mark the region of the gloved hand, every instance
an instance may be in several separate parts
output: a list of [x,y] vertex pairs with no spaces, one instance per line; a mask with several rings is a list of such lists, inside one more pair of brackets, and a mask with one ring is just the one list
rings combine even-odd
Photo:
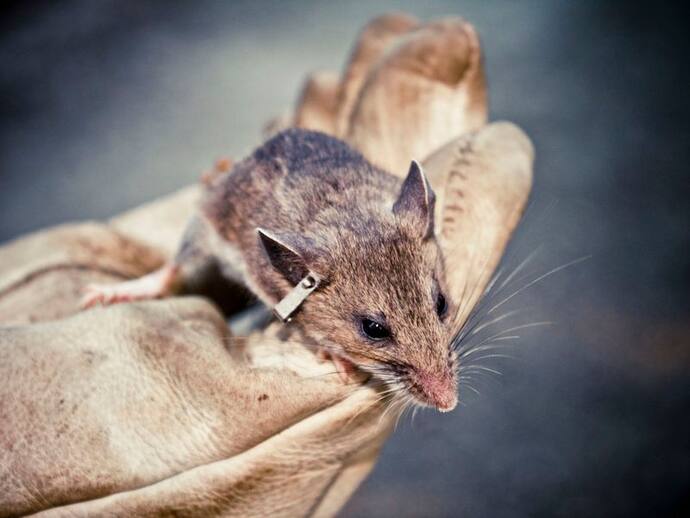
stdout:
[[[0,517],[39,512],[49,516],[152,515],[175,513],[186,516],[331,516],[338,511],[372,467],[394,419],[375,389],[363,383],[343,384],[329,363],[321,363],[302,344],[283,339],[277,323],[245,337],[232,337],[218,309],[200,297],[186,297],[78,311],[78,303],[84,287],[91,282],[113,282],[151,272],[173,253],[198,191],[194,186],[106,222],[64,225],[25,237],[0,247],[0,366]],[[289,123],[329,131],[357,146],[372,161],[403,176],[410,158],[420,159],[437,194],[437,229],[446,252],[452,295],[470,310],[482,293],[523,210],[531,183],[532,147],[524,133],[507,122],[481,128],[487,116],[478,42],[469,24],[453,19],[426,25],[398,14],[375,19],[362,32],[341,80],[322,74],[311,78]]]

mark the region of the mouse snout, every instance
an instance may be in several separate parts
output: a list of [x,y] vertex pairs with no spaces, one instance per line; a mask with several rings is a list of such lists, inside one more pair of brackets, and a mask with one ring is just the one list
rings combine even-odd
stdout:
[[436,373],[431,373],[427,371],[417,371],[411,378],[413,389],[417,396],[426,404],[434,407],[443,412],[447,412],[453,410],[457,404],[458,400],[457,393],[457,383],[454,375],[448,371],[440,375]]

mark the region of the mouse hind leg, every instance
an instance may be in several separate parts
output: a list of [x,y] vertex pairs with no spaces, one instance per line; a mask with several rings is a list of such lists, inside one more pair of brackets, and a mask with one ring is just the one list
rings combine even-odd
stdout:
[[119,303],[160,298],[173,295],[196,276],[201,275],[206,271],[209,263],[214,260],[209,247],[209,230],[196,215],[190,222],[185,231],[181,245],[174,259],[165,264],[161,268],[139,278],[130,280],[115,284],[92,284],[87,287],[80,304],[83,309],[92,307],[98,304],[107,305]]
[[101,284],[91,284],[86,287],[86,292],[80,303],[81,307],[85,309],[100,304],[107,305],[131,301],[152,299],[164,297],[174,293],[179,275],[179,267],[173,263],[168,263],[157,270],[142,277],[111,285]]

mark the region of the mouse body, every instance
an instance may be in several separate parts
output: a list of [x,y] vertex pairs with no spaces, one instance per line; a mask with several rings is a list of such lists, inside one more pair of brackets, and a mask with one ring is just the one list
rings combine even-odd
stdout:
[[451,347],[453,302],[447,298],[444,259],[434,233],[434,194],[419,164],[413,161],[404,180],[376,167],[342,141],[323,133],[291,128],[271,138],[249,156],[207,182],[198,210],[187,227],[175,260],[154,273],[116,286],[90,286],[84,306],[164,296],[214,263],[226,277],[243,284],[265,304],[274,307],[307,277],[314,276],[319,283],[301,302],[287,324],[298,329],[302,338],[325,350],[343,376],[356,367],[388,384],[393,395],[447,412],[457,404],[457,378],[454,353]]

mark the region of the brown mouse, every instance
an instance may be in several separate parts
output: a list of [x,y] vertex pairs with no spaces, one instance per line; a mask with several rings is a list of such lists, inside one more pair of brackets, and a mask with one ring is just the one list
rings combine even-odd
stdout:
[[420,166],[414,160],[404,181],[378,168],[344,142],[322,133],[292,128],[273,137],[228,172],[213,178],[207,186],[199,208],[187,229],[175,261],[146,277],[112,286],[92,286],[84,300],[84,306],[163,296],[202,271],[210,263],[215,263],[228,278],[242,283],[308,340],[326,349],[341,374],[349,372],[354,366],[387,383],[392,392],[411,401],[447,412],[457,404],[457,377],[451,341],[454,304],[446,295],[443,257],[434,233],[434,194]]

